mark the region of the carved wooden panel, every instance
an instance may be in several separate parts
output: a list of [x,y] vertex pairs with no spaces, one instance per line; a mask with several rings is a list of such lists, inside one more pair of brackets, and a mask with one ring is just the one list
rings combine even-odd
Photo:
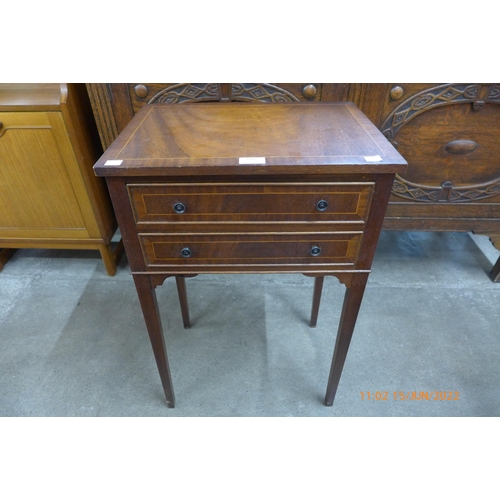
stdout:
[[[404,176],[396,175],[393,191],[394,196],[408,200],[427,203],[446,202],[461,203],[488,199],[500,194],[500,142],[497,137],[500,126],[500,86],[496,84],[487,85],[475,84],[446,84],[423,90],[413,95],[394,108],[381,125],[381,130],[407,160],[410,166]],[[396,86],[393,94],[397,98],[399,92]]]
[[350,84],[298,83],[150,83],[86,83],[103,146],[106,150],[143,105],[149,102],[179,103],[190,101],[208,102],[213,101],[246,101],[253,100],[261,102],[328,101],[340,101],[349,100],[357,102],[350,89]]
[[134,114],[146,103],[157,103],[174,104],[186,102],[237,101],[280,102],[317,101],[321,98],[321,84],[286,84],[286,89],[277,84],[261,83],[190,83],[168,84],[131,83],[127,85]]

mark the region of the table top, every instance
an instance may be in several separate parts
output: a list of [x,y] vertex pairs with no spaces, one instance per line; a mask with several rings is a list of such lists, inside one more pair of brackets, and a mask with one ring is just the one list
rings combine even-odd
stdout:
[[407,165],[404,159],[378,130],[354,104],[349,102],[329,102],[325,103],[265,103],[226,103],[204,104],[197,103],[177,105],[151,104],[142,108],[93,167],[98,176],[212,175],[298,174],[367,173],[391,173],[404,171]]

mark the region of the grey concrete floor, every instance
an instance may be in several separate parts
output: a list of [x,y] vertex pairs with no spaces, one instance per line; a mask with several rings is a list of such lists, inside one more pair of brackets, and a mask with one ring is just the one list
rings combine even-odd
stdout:
[[[0,274],[0,416],[146,416],[169,417],[248,416],[385,417],[422,416],[500,416],[500,285],[490,282],[487,273],[499,254],[485,237],[459,233],[383,232],[334,404],[331,408],[322,405],[345,287],[332,277],[326,277],[318,324],[314,330],[308,327],[313,280],[301,275],[205,275],[187,280],[193,328],[184,330],[173,278],[157,289],[176,396],[176,409],[167,408],[127,261],[123,258],[115,277],[107,276],[97,251],[18,250]],[[430,399],[411,400],[422,393]]]

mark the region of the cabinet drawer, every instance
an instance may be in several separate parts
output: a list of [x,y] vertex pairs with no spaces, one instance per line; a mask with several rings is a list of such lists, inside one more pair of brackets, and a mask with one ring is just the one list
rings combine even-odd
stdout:
[[363,232],[347,232],[345,233],[326,233],[318,234],[312,233],[292,234],[288,233],[274,234],[254,234],[238,233],[173,235],[161,234],[139,234],[147,266],[162,266],[191,267],[203,265],[216,266],[260,265],[264,266],[275,265],[328,264],[354,264],[357,258]]
[[240,222],[335,221],[366,222],[374,184],[370,182],[364,183],[273,183],[179,184],[129,184],[128,189],[136,223],[163,223],[216,222]]

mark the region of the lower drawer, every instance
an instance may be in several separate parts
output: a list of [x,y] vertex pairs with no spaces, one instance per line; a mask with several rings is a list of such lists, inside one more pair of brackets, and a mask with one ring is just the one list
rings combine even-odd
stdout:
[[168,267],[176,270],[180,268],[194,270],[197,266],[230,267],[251,266],[255,267],[317,265],[337,264],[342,265],[354,265],[357,259],[363,232],[346,232],[344,233],[312,233],[248,234],[244,233],[210,234],[140,234],[139,236],[147,268],[156,267]]

